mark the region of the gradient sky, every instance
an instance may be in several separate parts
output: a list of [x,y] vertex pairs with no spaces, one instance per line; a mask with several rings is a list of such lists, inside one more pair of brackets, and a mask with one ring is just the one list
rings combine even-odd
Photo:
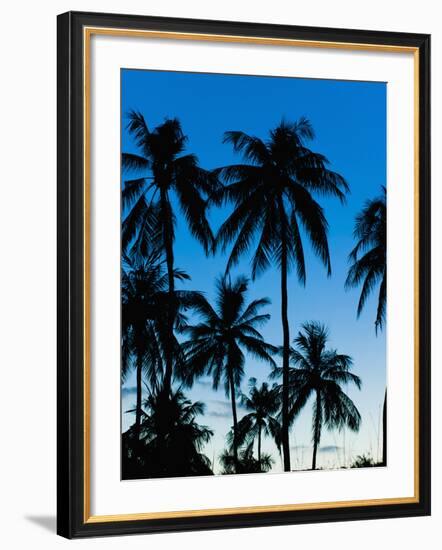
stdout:
[[[294,273],[289,277],[289,320],[292,340],[296,335],[302,322],[313,320],[324,322],[330,329],[330,346],[354,359],[354,372],[363,379],[362,391],[349,387],[348,392],[362,415],[362,424],[358,435],[344,429],[341,433],[323,431],[318,459],[319,466],[332,468],[347,464],[358,454],[369,453],[376,459],[381,455],[381,415],[386,377],[386,353],[385,334],[375,334],[376,295],[371,296],[360,318],[355,318],[359,290],[344,291],[344,283],[348,267],[347,257],[354,244],[353,236],[354,218],[367,200],[379,194],[381,185],[386,185],[386,83],[271,77],[131,70],[121,70],[122,107],[122,151],[137,152],[133,141],[125,129],[127,112],[132,109],[141,111],[151,129],[170,117],[178,117],[188,138],[187,152],[196,153],[202,167],[209,169],[241,161],[228,145],[221,144],[225,130],[240,130],[264,139],[282,118],[291,121],[305,115],[312,123],[316,136],[307,146],[329,158],[331,168],[344,176],[352,190],[344,207],[335,199],[316,198],[324,208],[329,225],[329,241],[332,263],[332,277],[327,279],[325,270],[304,239],[308,282],[305,287],[300,286]],[[178,212],[174,262],[193,277],[183,288],[203,291],[211,302],[214,296],[214,279],[225,270],[226,257],[221,255],[207,259],[201,247],[189,233],[182,216]],[[213,428],[215,435],[204,451],[211,460],[215,460],[215,471],[219,470],[217,458],[224,448],[224,437],[232,425],[230,405],[222,388],[214,393],[209,379],[201,379],[187,393],[191,399],[206,402],[206,413],[198,421]],[[278,271],[272,268],[250,285],[248,300],[269,297],[272,303],[267,309],[272,319],[261,329],[265,339],[274,344],[282,344]],[[309,468],[311,463],[311,401],[294,423],[290,438],[292,469]],[[134,422],[133,415],[124,413],[135,403],[134,376],[130,376],[122,389],[122,423],[124,431]],[[249,377],[256,376],[259,384],[267,379],[269,367],[248,357],[242,390],[246,392]],[[211,211],[209,218],[215,231],[231,210],[225,208]],[[264,440],[263,449],[275,458],[274,472],[281,471],[281,460],[272,441]],[[231,274],[250,274],[250,257],[244,257]],[[239,409],[239,418],[245,412]]]

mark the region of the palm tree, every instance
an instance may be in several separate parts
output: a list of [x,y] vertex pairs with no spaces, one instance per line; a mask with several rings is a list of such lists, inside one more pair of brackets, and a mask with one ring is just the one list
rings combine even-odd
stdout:
[[384,327],[386,308],[386,287],[387,283],[386,260],[386,189],[382,186],[382,194],[374,199],[367,201],[361,212],[356,216],[354,235],[358,242],[349,255],[350,266],[345,284],[347,288],[356,287],[362,284],[362,288],[357,309],[358,318],[362,311],[369,295],[379,285],[377,310],[375,322],[375,328],[376,332]]
[[[146,376],[152,391],[156,391],[163,384],[165,348],[169,346],[168,328],[165,322],[163,313],[169,306],[170,294],[167,287],[168,278],[158,251],[152,250],[147,257],[123,254],[121,279],[122,297],[122,381],[124,382],[132,368],[136,368],[136,402],[135,413],[136,417],[134,432],[138,441],[140,437],[142,409],[142,376]],[[180,331],[185,324],[186,320],[184,312],[191,307],[194,300],[201,295],[193,291],[174,291],[174,304],[173,317],[175,327]],[[172,343],[174,362],[176,370],[184,369],[184,357],[181,347],[174,336]],[[178,269],[174,269],[174,278],[181,281],[189,279],[188,275]]]
[[223,468],[221,473],[224,474],[261,473],[270,471],[274,462],[273,458],[268,454],[262,454],[261,459],[257,460],[253,455],[253,450],[250,446],[240,451],[238,459],[236,460],[230,450],[224,450],[219,459]]
[[140,437],[142,408],[142,375],[144,371],[148,378],[154,381],[162,377],[163,362],[162,355],[155,328],[155,317],[153,305],[157,300],[159,294],[165,290],[167,281],[161,271],[161,266],[156,263],[157,255],[152,255],[145,259],[134,260],[124,254],[122,264],[121,282],[122,294],[122,381],[124,382],[132,368],[136,368],[136,399],[134,433],[137,442]]
[[292,366],[289,373],[291,405],[289,416],[291,423],[310,397],[314,397],[312,428],[313,453],[312,462],[312,470],[316,469],[316,458],[322,430],[324,425],[329,429],[342,429],[345,425],[353,431],[359,431],[361,416],[353,402],[341,388],[341,384],[354,383],[359,390],[362,382],[359,377],[350,372],[353,362],[351,358],[347,355],[338,354],[336,350],[326,348],[328,337],[328,332],[325,326],[316,322],[309,322],[302,325],[302,329],[294,340],[295,347],[291,351],[290,357]]
[[232,144],[235,152],[241,153],[246,163],[233,165],[222,168],[217,172],[226,183],[225,187],[214,193],[211,200],[216,204],[232,202],[235,209],[219,230],[216,241],[224,250],[230,242],[235,241],[227,265],[227,271],[257,242],[252,262],[252,277],[254,278],[273,264],[280,270],[281,298],[281,316],[283,333],[282,444],[285,470],[290,471],[288,400],[288,383],[290,336],[288,317],[288,299],[287,278],[291,268],[295,268],[301,285],[306,283],[306,270],[301,225],[311,244],[314,252],[326,266],[327,274],[332,274],[327,236],[327,222],[322,208],[314,199],[312,194],[336,196],[343,203],[348,187],[343,177],[327,168],[328,160],[322,155],[314,152],[305,146],[305,141],[315,138],[312,126],[305,117],[294,123],[283,122],[270,132],[269,138],[265,141],[238,131],[226,132],[224,142]]
[[123,458],[124,478],[189,476],[190,475],[213,475],[209,460],[202,452],[203,446],[209,442],[214,433],[206,426],[199,425],[196,421],[196,416],[204,414],[205,405],[200,402],[193,403],[179,390],[171,393],[162,388],[156,392],[151,393],[144,402],[143,420],[141,428],[141,452],[134,452],[134,439],[131,427],[123,436]]
[[[387,278],[386,253],[387,244],[386,217],[386,189],[382,186],[382,192],[380,196],[366,202],[365,206],[356,218],[354,232],[357,243],[349,255],[349,260],[351,264],[345,284],[346,288],[356,287],[362,284],[362,288],[357,310],[357,317],[361,314],[369,294],[375,290],[376,285],[379,285],[375,326],[376,333],[384,327],[386,319],[386,300]],[[387,456],[387,390],[385,390],[383,409],[383,449],[382,464],[386,466]]]
[[213,377],[213,387],[216,391],[222,379],[226,394],[231,400],[233,423],[233,454],[236,466],[238,466],[238,425],[236,403],[236,394],[243,378],[245,358],[243,350],[256,358],[265,362],[274,367],[275,365],[271,355],[277,351],[275,347],[265,342],[258,328],[269,320],[270,315],[259,313],[262,308],[270,303],[266,297],[246,303],[246,295],[248,288],[248,279],[240,275],[233,283],[227,275],[217,279],[217,300],[214,308],[203,296],[194,308],[203,320],[198,325],[184,327],[184,333],[189,336],[189,340],[183,344],[187,362],[188,373],[182,380],[191,387],[196,376],[209,375]]
[[[128,246],[135,240],[142,250],[145,242],[151,240],[153,234],[160,241],[165,253],[168,278],[168,289],[170,294],[169,307],[165,312],[168,329],[169,344],[166,348],[164,383],[166,389],[170,390],[173,371],[173,327],[174,257],[173,245],[175,234],[175,216],[172,197],[174,195],[193,235],[200,241],[207,253],[213,246],[213,236],[206,217],[206,202],[204,198],[217,189],[217,177],[199,166],[197,157],[192,154],[184,154],[187,138],[184,134],[178,119],[167,119],[160,125],[150,131],[142,114],[132,110],[128,115],[129,121],[127,128],[134,139],[140,154],[122,153],[122,168],[136,173],[140,177],[124,182],[122,195],[123,203],[123,210],[128,212],[123,223],[123,247]],[[153,227],[148,213],[154,208],[158,227]]]
[[280,451],[280,443],[281,431],[279,423],[275,416],[279,412],[280,405],[279,393],[276,387],[269,388],[268,384],[264,382],[259,388],[256,384],[256,378],[249,378],[249,396],[241,393],[241,404],[249,413],[244,416],[238,423],[238,445],[252,445],[257,438],[257,455],[258,463],[261,464],[262,454],[261,450],[262,436],[271,436]]

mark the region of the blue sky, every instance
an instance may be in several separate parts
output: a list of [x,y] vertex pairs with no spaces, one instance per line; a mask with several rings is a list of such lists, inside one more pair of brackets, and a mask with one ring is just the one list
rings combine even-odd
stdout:
[[[228,145],[222,145],[222,134],[228,130],[239,130],[264,138],[283,118],[290,121],[305,115],[312,123],[316,136],[307,146],[329,158],[331,168],[344,176],[352,190],[344,206],[334,199],[317,198],[325,210],[330,229],[329,236],[332,264],[332,278],[327,278],[325,270],[306,244],[307,285],[300,286],[294,273],[289,277],[289,319],[292,339],[296,335],[302,322],[312,320],[323,321],[330,328],[330,346],[353,357],[355,373],[363,379],[362,391],[349,387],[348,391],[363,416],[360,433],[323,431],[318,466],[335,467],[347,463],[357,454],[370,453],[376,458],[381,451],[380,442],[381,411],[386,379],[385,334],[374,334],[376,295],[371,296],[360,319],[355,319],[359,290],[344,291],[344,283],[348,267],[347,256],[354,244],[353,235],[354,219],[366,200],[379,194],[381,185],[386,185],[386,83],[270,77],[127,70],[122,70],[122,151],[137,152],[133,142],[125,129],[127,112],[132,108],[141,111],[150,127],[154,128],[169,117],[178,117],[189,140],[187,151],[197,155],[202,167],[209,169],[241,161]],[[225,270],[226,257],[220,254],[207,260],[201,247],[189,233],[178,210],[175,252],[176,265],[188,272],[192,278],[184,288],[203,291],[211,301],[214,296],[214,279]],[[198,422],[210,426],[216,433],[205,450],[208,457],[216,460],[223,449],[224,438],[232,423],[229,404],[222,388],[214,392],[208,379],[202,379],[187,393],[192,400],[201,400],[207,404],[206,413]],[[272,301],[266,312],[271,313],[271,321],[261,329],[266,340],[274,344],[281,344],[280,303],[278,270],[271,269],[250,285],[249,300],[266,296]],[[311,460],[311,402],[294,423],[291,436],[292,469],[309,467]],[[128,378],[122,392],[122,417],[123,431],[133,422],[132,415],[124,413],[135,401],[133,376]],[[268,367],[248,358],[242,390],[246,391],[249,377],[256,377],[259,383],[266,380],[269,373]],[[229,208],[210,211],[209,218],[215,231],[229,213]],[[273,443],[267,440],[262,447],[277,460],[272,471],[281,471],[281,463]],[[244,257],[232,274],[250,274],[250,257]]]

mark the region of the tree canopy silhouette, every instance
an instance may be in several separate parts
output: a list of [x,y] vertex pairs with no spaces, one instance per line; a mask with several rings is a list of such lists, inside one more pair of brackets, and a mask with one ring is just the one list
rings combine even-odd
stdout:
[[[122,471],[125,479],[213,474],[214,466],[203,451],[215,433],[207,426],[199,423],[206,407],[201,401],[192,402],[183,392],[203,376],[211,377],[214,391],[222,385],[231,407],[232,425],[225,439],[226,447],[218,458],[223,474],[269,472],[275,460],[262,450],[263,438],[272,438],[283,459],[284,471],[291,471],[289,430],[309,399],[313,400],[312,431],[312,470],[317,468],[317,455],[323,430],[348,428],[358,432],[362,420],[359,411],[342,386],[349,384],[361,388],[361,379],[352,372],[352,358],[328,347],[328,328],[319,322],[304,323],[290,346],[288,278],[293,271],[302,286],[307,280],[306,243],[323,265],[328,276],[332,275],[327,222],[320,198],[334,197],[344,204],[349,188],[343,176],[331,170],[327,158],[306,145],[315,138],[311,122],[303,117],[293,122],[283,121],[263,139],[238,131],[225,132],[223,142],[242,158],[239,163],[212,170],[202,169],[196,156],[187,151],[187,138],[178,119],[168,118],[152,129],[139,111],[129,111],[127,129],[136,149],[122,153],[123,176],[122,191],[121,338],[123,383],[135,374],[136,402],[128,412],[136,414],[134,423],[122,436]],[[386,191],[366,204],[355,220],[354,236],[357,241],[351,253],[345,288],[362,286],[356,315],[360,315],[370,294],[379,286],[375,330],[382,330],[385,324],[386,292]],[[207,255],[225,252],[225,269],[215,282],[216,295],[213,301],[197,290],[180,290],[180,283],[191,280],[188,274],[177,267],[175,260],[175,240],[179,215]],[[250,279],[243,275],[233,277],[232,272],[244,256],[249,256],[251,281],[273,267],[279,274],[281,338],[274,346],[263,335],[262,328],[270,321],[268,298],[249,299]],[[264,382],[258,386],[255,378],[250,378],[248,394],[240,391],[249,359],[266,364],[279,384]],[[208,207],[226,207],[224,217],[214,237],[207,217]],[[239,420],[238,405],[246,410]]]
[[139,446],[134,446],[134,437],[133,426],[123,436],[123,450],[124,456],[123,465],[125,469],[124,478],[157,477],[168,477],[196,475],[212,475],[212,470],[210,461],[202,452],[203,445],[208,443],[214,432],[206,426],[199,425],[196,421],[196,417],[204,413],[205,405],[200,402],[193,403],[179,390],[171,393],[162,388],[156,393],[151,393],[144,402],[143,419],[141,427],[141,440]]
[[237,460],[230,451],[224,450],[219,459],[222,466],[222,474],[235,474],[258,473],[267,472],[271,470],[274,461],[269,454],[262,454],[260,461],[253,456],[253,449],[249,446],[244,449],[240,449]]

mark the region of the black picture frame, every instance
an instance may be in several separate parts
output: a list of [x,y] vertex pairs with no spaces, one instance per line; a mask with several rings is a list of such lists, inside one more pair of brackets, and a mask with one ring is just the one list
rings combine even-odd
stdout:
[[[69,12],[58,16],[57,103],[58,159],[57,177],[58,181],[58,243],[58,287],[57,291],[58,317],[57,342],[58,346],[57,431],[57,533],[66,538],[260,526],[429,515],[430,511],[430,35],[372,31],[168,18],[95,13]],[[85,27],[110,27],[114,29],[140,29],[144,30],[319,41],[347,44],[385,45],[415,48],[419,59],[419,127],[418,131],[419,147],[419,269],[419,407],[418,411],[419,439],[418,500],[412,503],[341,507],[324,509],[232,514],[177,518],[90,522],[85,519],[84,420],[85,389],[84,384],[84,210],[84,50],[83,31]]]

